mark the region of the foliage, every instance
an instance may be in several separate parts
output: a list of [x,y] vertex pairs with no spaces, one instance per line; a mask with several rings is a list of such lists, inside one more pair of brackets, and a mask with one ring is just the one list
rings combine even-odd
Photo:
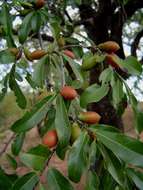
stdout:
[[[18,176],[10,177],[4,170],[0,169],[0,189],[24,190],[33,190],[38,184],[40,189],[44,189],[41,179],[43,172],[47,171],[46,178],[48,185],[48,189],[71,190],[74,188],[71,182],[78,183],[81,179],[82,175],[85,174],[86,180],[85,190],[102,189],[134,189],[134,185],[142,189],[143,177],[139,169],[143,167],[143,143],[136,139],[127,136],[113,126],[102,124],[102,115],[99,123],[95,122],[91,126],[89,121],[90,117],[81,121],[78,116],[82,112],[86,112],[92,103],[98,102],[107,97],[117,111],[122,114],[124,110],[124,106],[120,106],[125,98],[131,105],[135,116],[135,129],[138,135],[143,131],[143,127],[142,123],[143,117],[143,113],[139,110],[137,100],[121,74],[119,70],[133,76],[140,76],[142,72],[142,66],[135,57],[131,56],[121,59],[111,47],[112,52],[104,51],[89,38],[81,41],[74,36],[76,32],[72,23],[67,20],[67,16],[66,8],[70,6],[77,7],[81,5],[82,1],[77,0],[73,1],[57,1],[55,7],[49,1],[45,1],[42,5],[36,4],[44,1],[31,1],[14,0],[7,3],[3,2],[0,10],[0,14],[2,18],[0,22],[0,30],[2,38],[6,40],[6,48],[0,52],[0,64],[10,64],[11,68],[4,77],[2,81],[2,91],[0,95],[0,99],[3,99],[8,90],[12,90],[15,94],[17,105],[25,111],[22,117],[17,120],[11,127],[11,131],[15,134],[11,147],[11,154],[7,154],[8,159],[14,169],[18,167],[15,157],[19,157],[21,163],[30,168],[31,172],[20,177]],[[54,129],[57,131],[58,139],[57,145],[51,149],[41,144],[25,152],[22,148],[25,138],[26,133],[33,128],[41,125],[39,130],[41,138],[49,130]],[[23,81],[27,81],[29,86],[37,92],[46,89],[47,93],[46,97],[39,98],[29,110],[25,96],[22,91],[21,85]],[[68,178],[59,171],[55,168],[49,168],[49,162],[54,153],[63,161],[67,155]],[[61,88],[66,85],[70,86],[77,90],[78,96],[72,99],[65,99],[60,92]],[[95,67],[99,67],[100,73],[98,83],[88,84],[90,70]],[[73,143],[70,142],[71,134],[71,125],[76,122],[79,125],[82,131]],[[44,49],[45,54],[35,53],[31,47],[36,37],[38,39],[35,44],[35,50]],[[17,17],[20,14],[21,23],[17,30],[13,26],[13,22]],[[42,39],[43,34],[47,35],[47,41]],[[111,54],[110,60],[106,60],[109,54]],[[122,1],[125,5],[129,1]],[[68,54],[64,52],[68,49]],[[60,18],[58,14],[62,14]],[[16,48],[16,52],[12,48]],[[35,56],[30,57],[31,54]]]

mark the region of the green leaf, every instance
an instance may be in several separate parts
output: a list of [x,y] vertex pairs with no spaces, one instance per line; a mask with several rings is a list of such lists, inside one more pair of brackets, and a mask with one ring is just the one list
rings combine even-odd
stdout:
[[124,84],[120,81],[122,80],[116,79],[114,76],[111,83],[112,89],[112,93],[113,103],[116,105],[118,105],[122,100],[124,96],[123,85]]
[[142,72],[142,67],[141,63],[138,62],[136,58],[132,56],[128,56],[123,62],[122,66],[127,69],[130,74],[135,75],[140,75]]
[[100,76],[99,77],[99,81],[103,82],[102,83],[102,84],[110,82],[113,74],[113,70],[109,67],[110,68],[107,68],[101,72]]
[[112,126],[104,124],[93,124],[95,125],[91,125],[88,127],[94,129],[105,130],[106,131],[119,133],[120,131],[120,130]]
[[0,167],[0,189],[3,190],[10,190],[12,185],[12,182],[9,178],[7,174],[5,174],[4,169],[3,171]]
[[92,189],[96,190],[99,190],[99,179],[96,173],[97,172],[91,171],[90,170],[87,174],[87,178],[86,183],[85,190],[94,190]]
[[2,23],[4,32],[5,34],[5,38],[7,42],[7,46],[10,47],[14,47],[15,45],[12,34],[12,15],[10,15],[10,10],[8,6],[8,3],[4,2],[2,5],[2,11],[0,16],[1,16],[0,24],[1,23]]
[[62,159],[64,159],[65,153],[69,143],[70,139],[71,131],[68,115],[65,104],[63,98],[59,95],[57,98],[56,106],[56,110],[55,125],[57,131],[59,143],[58,144],[57,151],[56,149],[58,156]]
[[124,60],[115,55],[114,57],[114,61],[122,68],[127,69],[128,72],[133,75],[140,75],[142,71],[142,67],[140,63],[139,63],[135,57],[131,56],[128,57]]
[[88,134],[86,132],[82,132],[78,138],[74,143],[69,153],[68,158],[68,175],[70,179],[74,182],[79,182],[82,175],[87,165],[88,158],[87,157],[87,152],[88,148],[89,138]]
[[98,139],[101,142],[109,149],[118,157],[120,158],[127,163],[129,163],[138,166],[143,166],[143,148],[142,150],[143,143],[142,143],[139,141],[130,137],[128,137],[122,134],[114,132],[109,132],[104,130],[98,129],[96,130],[92,130],[95,132]]
[[36,89],[37,85],[35,82],[35,81],[32,80],[32,78],[31,74],[27,72],[27,74],[25,78],[30,85],[33,89]]
[[47,65],[49,61],[49,57],[47,56],[42,57],[38,62],[37,62],[35,67],[34,70],[33,77],[32,79],[34,82],[35,83],[40,87],[42,88],[44,84],[46,76],[46,63]]
[[48,158],[50,156],[51,152],[48,148],[41,145],[37,145],[39,146],[33,148],[29,151],[26,153],[21,153],[20,155],[20,159],[26,166],[31,168],[35,170],[42,170],[44,168],[45,162]]
[[20,108],[25,109],[26,107],[26,103],[27,105],[26,99],[21,90],[18,84],[15,79],[15,64],[14,64],[10,72],[9,81],[9,86],[11,90],[13,90],[16,97],[16,100]]
[[85,89],[85,90],[81,95],[80,100],[80,104],[82,107],[86,107],[88,103],[97,102],[101,100],[102,98],[106,96],[109,90],[109,86],[106,84],[101,85],[103,86],[96,85],[98,84],[94,84],[92,85]]
[[32,128],[38,124],[46,115],[48,110],[52,103],[55,98],[55,95],[50,95],[48,96],[35,105],[31,111],[30,112],[26,112],[24,116],[19,120],[14,123],[11,128],[14,132],[18,133],[30,130]]
[[143,174],[141,172],[137,171],[135,171],[135,170],[130,168],[129,170],[129,168],[126,170],[128,175],[139,189],[142,190],[143,190]]
[[61,27],[59,21],[53,20],[51,18],[50,26],[51,24],[52,33],[55,39],[59,39],[61,30]]
[[68,180],[68,179],[63,176],[58,170],[54,168],[50,168],[48,171],[47,175],[48,189],[51,190],[74,190],[74,189]]
[[137,109],[137,105],[138,103],[136,98],[132,92],[124,79],[119,75],[118,76],[124,84],[125,87],[129,98],[130,103],[133,109],[136,110]]
[[11,148],[12,152],[16,157],[18,155],[22,147],[25,137],[25,133],[21,132],[23,133],[19,133],[15,138],[13,142]]
[[19,35],[18,33],[19,37],[19,40],[21,44],[23,44],[27,38],[31,30],[31,22],[33,15],[34,12],[31,12],[27,15],[26,16],[23,21],[21,25],[19,31]]
[[143,130],[143,112],[137,110],[135,114],[135,117],[136,127],[139,133],[141,133]]
[[4,51],[0,51],[0,63],[3,64],[14,63],[15,61],[15,56],[7,50],[2,50]]
[[15,169],[17,168],[17,163],[15,159],[9,154],[6,154],[7,159],[12,167]]
[[122,186],[123,186],[124,182],[124,178],[123,171],[124,171],[122,166],[120,162],[117,158],[111,151],[107,149],[101,144],[98,145],[100,146],[98,146],[101,153],[102,153],[107,169],[112,176],[115,180],[116,182]]
[[42,22],[41,18],[41,14],[37,11],[36,11],[32,13],[34,14],[33,15],[31,21],[31,27],[33,31],[34,32],[38,32],[40,29]]
[[96,156],[97,152],[97,145],[96,141],[93,141],[90,147],[89,154],[89,161],[90,165],[95,164],[96,158],[97,154]]
[[47,112],[48,118],[46,122],[45,122],[43,127],[41,128],[40,133],[42,136],[49,130],[53,128],[54,128],[55,124],[55,117],[56,111],[54,107],[50,107],[52,108],[48,111],[48,114]]
[[30,173],[29,173],[21,177],[17,180],[16,181],[12,187],[12,189],[10,190],[33,190],[33,189],[39,180],[36,174],[37,173],[32,172]]
[[71,68],[77,79],[78,80],[82,83],[83,81],[83,77],[80,69],[80,65],[77,63],[72,59],[64,54],[62,54],[62,55],[67,62]]

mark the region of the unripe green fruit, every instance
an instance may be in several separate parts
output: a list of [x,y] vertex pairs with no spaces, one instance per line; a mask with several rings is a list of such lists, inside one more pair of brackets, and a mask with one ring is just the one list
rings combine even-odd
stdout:
[[99,122],[101,118],[101,116],[97,113],[92,111],[89,111],[85,112],[81,112],[78,117],[80,120],[88,124],[95,124],[99,123]]
[[94,67],[97,63],[96,60],[96,56],[92,55],[94,56],[86,57],[87,58],[83,59],[82,66],[81,65],[82,70],[89,70]]
[[79,136],[81,132],[81,130],[78,124],[77,123],[73,123],[73,125],[71,127],[71,135],[70,142],[73,143]]
[[59,47],[63,47],[65,45],[65,41],[63,37],[61,35],[58,40],[57,41],[57,42],[59,46]]
[[103,43],[100,43],[97,47],[102,50],[109,53],[115,52],[120,49],[120,48],[119,44],[114,41],[107,41]]

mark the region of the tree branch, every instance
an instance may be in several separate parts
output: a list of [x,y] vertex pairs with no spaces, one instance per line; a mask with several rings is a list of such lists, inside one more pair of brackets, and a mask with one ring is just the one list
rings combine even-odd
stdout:
[[131,55],[136,56],[137,58],[137,54],[136,51],[138,47],[140,41],[143,36],[143,28],[142,30],[138,32],[131,46]]
[[5,144],[0,152],[0,156],[2,156],[6,151],[9,145],[14,138],[15,136],[15,134],[11,135],[11,136]]

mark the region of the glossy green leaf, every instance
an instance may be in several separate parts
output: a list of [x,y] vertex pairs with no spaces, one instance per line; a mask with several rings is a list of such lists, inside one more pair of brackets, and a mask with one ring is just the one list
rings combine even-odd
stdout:
[[17,104],[18,104],[20,108],[25,109],[26,107],[27,102],[26,99],[19,86],[15,79],[15,66],[14,64],[10,72],[9,81],[9,86],[11,90],[13,90],[16,97]]
[[105,84],[101,85],[103,86],[96,85],[98,84],[94,84],[92,85],[85,89],[85,90],[81,95],[80,100],[80,104],[82,107],[86,107],[87,105],[88,104],[93,102],[97,102],[101,100],[102,98],[106,96],[109,90],[109,86]]
[[124,170],[120,162],[114,154],[103,146],[102,144],[99,144],[99,149],[103,156],[105,163],[107,169],[112,176],[115,180],[116,182],[122,186],[123,186],[124,182],[124,176],[123,172]]
[[31,168],[35,170],[42,170],[45,164],[46,159],[47,160],[51,153],[49,149],[46,147],[41,145],[37,145],[39,146],[33,148],[26,153],[22,153],[20,154],[20,158],[21,162],[23,162],[26,166]]
[[132,180],[140,190],[143,190],[143,174],[141,172],[137,171],[135,171],[135,170],[130,168],[129,170],[129,168],[125,171],[127,171],[127,174]]
[[15,169],[17,168],[17,163],[15,159],[9,154],[6,154],[7,159],[12,167]]
[[68,180],[68,179],[63,176],[58,170],[54,168],[50,168],[48,171],[47,175],[48,189],[51,190],[74,190],[74,189]]
[[23,44],[27,38],[31,30],[31,21],[33,16],[33,12],[31,12],[27,15],[26,16],[23,21],[20,27],[19,32],[19,40],[21,44]]
[[87,174],[87,178],[86,183],[85,190],[94,190],[92,189],[96,190],[99,190],[99,179],[96,173],[97,172],[91,171],[90,170]]
[[48,56],[45,56],[43,57],[37,62],[35,66],[32,80],[40,87],[42,88],[45,82],[46,76],[46,64],[48,64],[49,60]]
[[29,173],[19,178],[13,185],[11,189],[12,190],[33,190],[33,189],[39,180],[36,174],[37,173],[32,172],[30,173]]
[[99,141],[101,142],[109,149],[118,157],[127,163],[129,163],[138,166],[143,166],[143,148],[142,150],[143,143],[138,140],[132,138],[119,133],[104,131],[106,130],[97,130],[99,129],[95,130],[96,135]]
[[48,96],[35,105],[31,111],[30,112],[26,112],[24,116],[13,124],[11,128],[14,132],[19,133],[30,130],[32,128],[36,126],[46,115],[52,103],[55,98],[55,95],[50,95]]
[[82,132],[78,138],[74,143],[69,153],[68,158],[68,175],[71,180],[75,182],[79,182],[82,175],[87,165],[88,158],[87,155],[87,151],[89,147],[88,146],[89,141],[89,137],[87,133],[86,132]]
[[11,146],[12,153],[16,156],[18,155],[22,147],[25,137],[25,133],[22,132],[22,133],[17,134]]
[[93,129],[95,129],[99,130],[97,129],[101,130],[105,130],[105,131],[119,133],[120,131],[120,130],[112,126],[104,124],[96,124],[88,126]]
[[83,78],[82,74],[80,70],[80,65],[77,63],[72,59],[64,54],[63,55],[64,59],[65,59],[71,68],[77,79],[78,80],[81,82],[83,82]]
[[59,95],[57,98],[56,106],[56,110],[55,125],[57,132],[59,141],[58,146],[56,151],[57,151],[58,156],[62,159],[64,159],[65,153],[69,143],[71,132],[71,131],[68,115],[65,104],[63,98]]

